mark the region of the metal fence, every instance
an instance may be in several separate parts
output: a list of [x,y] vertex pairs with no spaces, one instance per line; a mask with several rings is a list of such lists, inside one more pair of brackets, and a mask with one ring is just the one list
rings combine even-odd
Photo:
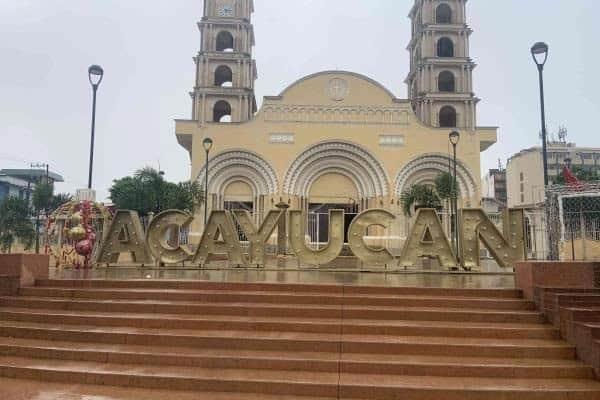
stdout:
[[544,211],[546,217],[545,236],[547,247],[546,258],[554,260],[572,260],[595,261],[600,260],[600,181],[566,186],[551,185],[546,192],[546,207]]

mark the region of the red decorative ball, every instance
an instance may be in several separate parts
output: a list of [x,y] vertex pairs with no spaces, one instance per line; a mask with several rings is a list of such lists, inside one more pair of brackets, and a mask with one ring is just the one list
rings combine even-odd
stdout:
[[91,254],[93,248],[92,243],[90,240],[82,240],[78,242],[77,242],[75,246],[75,249],[78,255],[85,256],[87,256]]

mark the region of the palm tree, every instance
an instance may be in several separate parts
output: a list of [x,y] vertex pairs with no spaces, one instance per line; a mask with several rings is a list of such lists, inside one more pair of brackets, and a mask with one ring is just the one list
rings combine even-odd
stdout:
[[27,201],[16,197],[9,197],[0,202],[0,250],[10,253],[14,244],[17,240],[24,244],[26,249],[31,249],[35,236],[35,230],[30,218],[30,210]]
[[163,173],[150,167],[137,170],[134,176],[127,177],[114,181],[110,191],[111,199],[119,209],[136,210],[140,215],[144,216],[151,212],[156,213],[171,209],[183,210],[192,213],[204,202],[205,198],[201,185],[197,182],[190,182],[174,183],[166,181]]
[[459,188],[457,187],[455,188],[453,176],[448,172],[444,172],[439,174],[436,178],[434,182],[436,191],[440,199],[446,201],[451,199],[455,197],[453,196],[459,194]]
[[435,189],[427,185],[415,184],[403,192],[400,197],[401,202],[405,216],[411,217],[413,209],[426,208],[441,209],[441,200]]

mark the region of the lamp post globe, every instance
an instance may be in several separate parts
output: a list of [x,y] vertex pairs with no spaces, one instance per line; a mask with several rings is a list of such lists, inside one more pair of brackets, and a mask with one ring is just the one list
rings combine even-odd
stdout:
[[210,138],[205,138],[203,141],[203,146],[205,150],[205,151],[209,152],[211,149],[213,145],[213,140]]
[[88,69],[88,78],[93,90],[92,120],[91,125],[91,132],[90,155],[89,159],[88,182],[88,189],[92,189],[93,166],[94,156],[95,130],[96,108],[97,91],[99,86],[103,79],[104,75],[104,71],[102,67],[98,65],[91,65]]
[[532,56],[538,68],[543,68],[546,63],[548,56],[549,47],[546,43],[542,42],[537,42],[532,46],[531,51]]
[[98,86],[101,82],[103,78],[104,74],[104,71],[102,67],[98,65],[93,65],[88,68],[88,74],[89,80],[93,87],[94,86]]
[[452,131],[449,135],[449,139],[451,144],[454,146],[455,146],[459,143],[460,139],[460,132],[456,131]]

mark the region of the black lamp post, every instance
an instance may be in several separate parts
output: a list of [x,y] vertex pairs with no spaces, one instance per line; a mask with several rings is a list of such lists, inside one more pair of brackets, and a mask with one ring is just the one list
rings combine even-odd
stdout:
[[544,177],[544,183],[547,187],[549,183],[548,173],[547,138],[545,111],[544,89],[543,76],[543,70],[547,60],[549,47],[546,43],[540,42],[534,44],[531,50],[532,57],[537,66],[539,75],[540,98],[541,112],[542,137],[543,143],[542,142]]
[[93,102],[92,113],[91,136],[90,155],[89,166],[88,189],[92,189],[93,160],[94,158],[95,128],[96,106],[97,91],[99,86],[102,81],[104,74],[103,68],[98,65],[91,65],[88,70],[88,75],[90,83],[93,89]]
[[205,175],[205,179],[204,192],[205,200],[204,226],[206,230],[206,226],[208,218],[208,183],[209,161],[209,153],[213,145],[213,140],[210,138],[205,138],[203,141],[203,146],[205,150],[206,154]]
[[452,206],[451,204],[452,211],[451,224],[454,228],[452,235],[455,247],[455,254],[459,259],[459,251],[458,228],[458,221],[457,188],[457,146],[460,140],[460,133],[457,131],[452,131],[449,135],[449,140],[453,147],[453,166],[452,199]]

